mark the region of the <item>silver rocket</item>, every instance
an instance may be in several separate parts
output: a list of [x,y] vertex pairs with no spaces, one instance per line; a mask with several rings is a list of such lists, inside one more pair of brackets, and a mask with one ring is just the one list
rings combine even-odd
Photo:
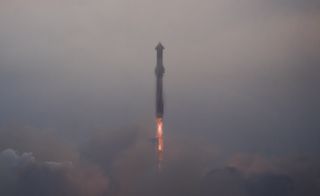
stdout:
[[163,116],[164,110],[163,91],[163,76],[165,72],[165,69],[163,65],[163,52],[164,48],[162,44],[160,43],[156,46],[157,56],[157,62],[155,70],[156,80],[156,117],[158,118],[162,118]]

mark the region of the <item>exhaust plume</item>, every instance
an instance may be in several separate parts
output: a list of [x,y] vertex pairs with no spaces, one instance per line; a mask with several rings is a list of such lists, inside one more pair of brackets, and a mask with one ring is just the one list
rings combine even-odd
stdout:
[[157,63],[155,71],[156,77],[156,115],[157,131],[156,135],[157,141],[157,152],[158,166],[159,170],[161,168],[161,164],[163,157],[164,144],[163,141],[163,115],[164,111],[163,94],[163,80],[162,80],[165,70],[163,64],[163,52],[164,48],[160,42],[156,47],[157,53]]

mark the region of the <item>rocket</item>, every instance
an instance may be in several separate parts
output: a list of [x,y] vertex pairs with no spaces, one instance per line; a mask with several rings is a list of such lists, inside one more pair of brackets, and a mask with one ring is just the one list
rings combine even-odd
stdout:
[[156,80],[156,114],[157,130],[156,134],[157,148],[157,159],[159,172],[161,170],[162,166],[163,155],[164,149],[163,127],[163,115],[164,111],[163,90],[163,78],[165,70],[163,64],[163,52],[164,48],[160,42],[156,47],[157,55],[157,61],[155,70]]
[[165,72],[165,69],[163,65],[163,52],[164,48],[162,44],[160,43],[156,46],[157,56],[157,61],[155,70],[156,80],[156,117],[162,119],[163,117],[164,110],[163,91],[163,76]]

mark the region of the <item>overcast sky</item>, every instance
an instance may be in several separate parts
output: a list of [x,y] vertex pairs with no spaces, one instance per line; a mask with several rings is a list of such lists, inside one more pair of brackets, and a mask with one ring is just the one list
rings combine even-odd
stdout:
[[[30,127],[67,138],[66,143],[76,143],[72,138],[84,140],[95,130],[103,130],[109,134],[110,130],[122,130],[126,133],[138,126],[147,135],[139,135],[139,140],[147,140],[154,134],[155,92],[155,78],[154,71],[156,59],[155,47],[160,40],[165,47],[164,58],[165,73],[164,80],[165,104],[165,136],[168,154],[175,152],[175,146],[182,148],[188,144],[199,146],[199,152],[205,149],[224,159],[238,153],[258,154],[262,156],[273,156],[302,155],[318,156],[320,148],[320,102],[320,3],[316,0],[137,0],[62,0],[0,0],[0,126],[4,132],[2,138],[14,127]],[[1,150],[16,147],[8,142],[1,145]],[[22,149],[18,149],[22,153],[34,148]]]

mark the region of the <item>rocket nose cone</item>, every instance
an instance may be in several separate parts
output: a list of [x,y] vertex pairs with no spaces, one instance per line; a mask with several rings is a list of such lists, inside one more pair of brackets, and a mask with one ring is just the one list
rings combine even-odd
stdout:
[[155,49],[158,50],[163,50],[164,48],[162,44],[161,43],[160,41],[159,43],[156,47]]

